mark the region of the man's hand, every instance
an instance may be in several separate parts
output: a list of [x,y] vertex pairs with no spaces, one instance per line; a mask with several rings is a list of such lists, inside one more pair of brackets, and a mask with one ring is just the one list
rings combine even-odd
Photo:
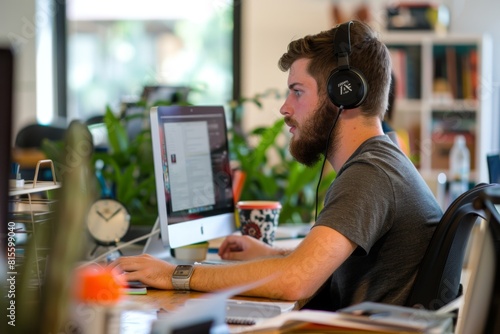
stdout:
[[240,236],[232,235],[225,238],[219,248],[218,255],[225,260],[249,260],[261,257],[270,256],[279,254],[279,252],[268,245],[250,236]]
[[125,257],[121,257],[109,265],[113,268],[115,267],[122,271],[126,281],[139,281],[151,287],[159,289],[173,289],[171,278],[174,270],[176,266],[147,254],[143,254],[138,256]]

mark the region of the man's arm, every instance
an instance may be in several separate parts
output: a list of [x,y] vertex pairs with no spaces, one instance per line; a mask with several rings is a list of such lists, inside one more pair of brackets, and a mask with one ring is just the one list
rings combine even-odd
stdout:
[[[326,280],[349,256],[356,247],[354,243],[333,229],[323,226],[318,226],[313,228],[296,249],[286,256],[277,256],[229,265],[196,265],[190,283],[190,290],[209,292],[258,281],[270,277],[269,281],[261,286],[243,293],[243,295],[289,300],[299,300],[308,298],[314,294]],[[163,289],[172,289],[171,276],[176,266],[145,254],[139,256],[118,258],[111,266],[117,267],[124,271],[125,278],[129,281],[138,280],[152,287]]]
[[201,291],[213,291],[260,280],[267,277],[272,277],[270,281],[243,294],[250,296],[257,296],[289,300],[298,300],[310,297],[345,260],[356,248],[355,244],[338,232],[328,227],[318,226],[313,228],[296,249],[287,255],[261,259],[228,266],[196,266],[190,284],[191,289]]

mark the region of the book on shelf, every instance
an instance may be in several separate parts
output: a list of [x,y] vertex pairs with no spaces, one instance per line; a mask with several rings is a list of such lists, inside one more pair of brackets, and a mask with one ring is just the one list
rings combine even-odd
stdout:
[[472,98],[477,100],[478,96],[479,83],[478,68],[478,54],[477,49],[471,49],[469,53],[469,70],[471,75],[472,93]]
[[477,99],[478,79],[477,69],[478,63],[478,56],[476,47],[469,45],[437,45],[434,47],[433,60],[434,64],[433,81],[433,90],[434,98],[439,100],[444,98],[451,99]]
[[451,93],[454,98],[457,98],[458,94],[457,62],[456,55],[456,49],[452,46],[447,46],[446,49],[446,69],[447,79]]
[[389,49],[390,53],[392,62],[392,69],[394,74],[396,86],[395,84],[395,95],[397,99],[402,99],[406,98],[406,79],[407,81],[406,72],[406,54],[403,49],[391,48]]
[[419,99],[421,96],[421,51],[419,46],[409,45],[410,46],[398,47],[389,47],[389,50],[392,62],[392,69],[394,73],[396,84],[395,90],[396,92],[396,98],[401,99]]
[[477,97],[478,82],[477,71],[477,52],[474,48],[468,51],[468,52],[464,54],[461,60],[462,62],[461,66],[462,70],[462,97],[465,99],[476,99]]
[[407,97],[410,99],[421,99],[421,80],[422,76],[421,63],[421,48],[418,46],[409,46],[406,48],[407,58],[407,65],[406,69],[407,81]]

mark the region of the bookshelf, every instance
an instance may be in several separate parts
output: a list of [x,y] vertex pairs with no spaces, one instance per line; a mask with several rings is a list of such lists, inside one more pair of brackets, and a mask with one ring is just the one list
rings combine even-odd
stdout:
[[438,35],[433,33],[393,32],[382,33],[382,39],[390,50],[396,82],[395,90],[396,96],[392,124],[397,129],[401,129],[408,134],[411,157],[424,178],[431,185],[435,184],[439,173],[448,171],[448,157],[455,135],[464,134],[471,154],[471,182],[488,182],[486,155],[495,150],[498,139],[494,126],[498,121],[492,111],[492,45],[488,36]]

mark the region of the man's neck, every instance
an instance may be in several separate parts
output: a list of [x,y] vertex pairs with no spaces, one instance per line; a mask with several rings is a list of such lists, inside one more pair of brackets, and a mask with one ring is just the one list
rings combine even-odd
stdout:
[[328,160],[337,173],[344,164],[360,145],[370,138],[381,135],[383,135],[383,132],[380,120],[376,117],[368,118],[362,117],[359,109],[345,110],[340,117],[337,125],[338,127],[338,135],[336,139],[341,142],[336,143],[336,150]]

